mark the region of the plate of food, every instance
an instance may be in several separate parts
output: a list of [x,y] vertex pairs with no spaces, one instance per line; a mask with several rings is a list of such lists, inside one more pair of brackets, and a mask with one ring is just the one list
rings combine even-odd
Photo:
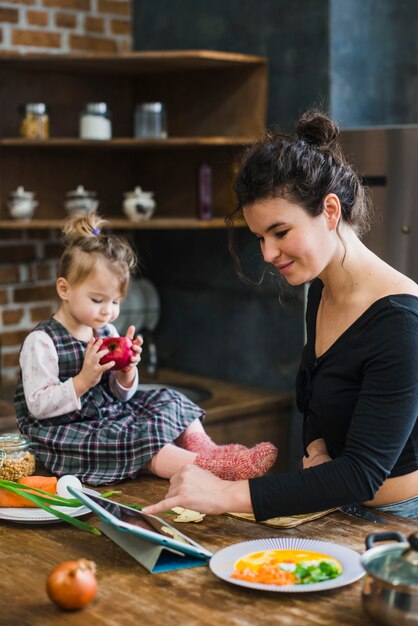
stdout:
[[[24,508],[0,507],[0,520],[10,521],[24,523],[44,523],[63,522],[60,518],[49,512],[41,508],[29,507]],[[82,516],[92,512],[88,507],[84,506],[85,505],[76,508],[68,507],[50,507],[56,509],[74,518]]]
[[[70,517],[75,518],[91,513],[90,509],[80,502],[76,507],[58,505],[63,498],[73,498],[72,494],[68,490],[68,486],[82,487],[81,483],[77,477],[69,475],[65,475],[58,479],[52,476],[30,476],[21,478],[17,481],[0,481],[0,487],[5,486],[0,492],[0,520],[27,523],[50,523],[64,521],[57,516],[41,507],[31,506],[33,503],[23,496],[25,492],[37,496],[48,496],[55,499],[56,504],[51,504],[51,509],[64,513]],[[7,487],[13,487],[12,493]]]
[[341,587],[359,580],[365,573],[360,563],[360,554],[351,549],[341,545],[329,542],[297,538],[269,538],[239,543],[220,550],[211,559],[209,565],[212,572],[222,580],[239,586],[266,591],[293,593],[320,591]]

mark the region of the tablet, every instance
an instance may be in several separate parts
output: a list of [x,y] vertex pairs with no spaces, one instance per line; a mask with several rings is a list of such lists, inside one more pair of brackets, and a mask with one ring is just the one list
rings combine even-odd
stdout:
[[87,488],[79,489],[68,487],[68,491],[100,517],[105,522],[124,532],[129,532],[147,539],[157,544],[206,560],[212,557],[212,553],[182,533],[160,518],[153,515],[144,514],[138,510],[102,497],[93,490]]

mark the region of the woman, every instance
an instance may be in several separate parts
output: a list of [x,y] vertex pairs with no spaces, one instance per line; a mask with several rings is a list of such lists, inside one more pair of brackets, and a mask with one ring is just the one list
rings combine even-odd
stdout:
[[418,285],[374,255],[360,240],[359,234],[366,221],[367,202],[360,180],[343,158],[337,142],[339,128],[326,115],[313,111],[303,115],[297,126],[295,138],[280,135],[267,138],[251,148],[245,156],[236,180],[238,203],[249,228],[259,240],[264,260],[275,267],[291,286],[310,282],[306,317],[307,339],[296,384],[298,405],[304,416],[304,454],[303,469],[234,483],[220,480],[193,467],[185,467],[173,477],[165,500],[147,508],[145,512],[154,513],[179,505],[208,513],[252,512],[258,521],[282,515],[306,513],[358,502],[418,520]]

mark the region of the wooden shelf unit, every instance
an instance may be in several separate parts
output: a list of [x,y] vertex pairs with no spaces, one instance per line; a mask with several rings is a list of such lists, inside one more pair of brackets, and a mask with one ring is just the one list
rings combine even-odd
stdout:
[[[135,222],[122,218],[110,218],[109,223],[111,228],[117,230],[170,230],[168,229],[181,230],[200,229],[204,230],[211,229],[220,229],[225,227],[225,222],[223,218],[215,218],[208,220],[200,220],[196,218],[179,217],[153,218],[140,222]],[[64,223],[64,219],[60,220],[54,219],[34,219],[28,220],[14,220],[10,219],[0,220],[0,230],[28,229],[30,230],[43,229],[61,229]],[[245,227],[245,221],[235,220],[234,225],[235,228]]]
[[[2,111],[0,122],[0,229],[14,227],[45,228],[46,223],[59,224],[66,216],[63,204],[66,193],[80,185],[97,192],[100,212],[119,228],[172,228],[221,227],[224,217],[234,204],[232,185],[234,162],[241,151],[264,131],[266,118],[267,86],[267,65],[264,57],[209,51],[185,51],[144,52],[113,55],[32,55],[0,54],[0,100]],[[137,103],[160,100],[166,105],[169,137],[163,140],[133,139],[134,111]],[[113,139],[109,141],[87,141],[78,139],[79,114],[85,102],[108,102],[112,115]],[[50,140],[29,141],[17,137],[20,118],[18,106],[27,102],[44,102],[50,107]],[[154,192],[157,204],[153,225],[133,224],[122,218],[123,194],[137,186]],[[198,166],[204,161],[212,167],[214,221],[200,224],[196,219]],[[20,185],[34,192],[39,203],[32,223],[10,221],[7,207],[7,196]]]

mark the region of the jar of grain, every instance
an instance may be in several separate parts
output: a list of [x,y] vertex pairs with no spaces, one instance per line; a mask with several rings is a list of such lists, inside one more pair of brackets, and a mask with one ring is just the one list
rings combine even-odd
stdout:
[[16,433],[0,434],[0,479],[7,480],[16,481],[20,478],[34,474],[35,468],[35,457],[30,447],[29,439],[24,435]]
[[27,139],[47,139],[49,136],[49,119],[48,108],[45,103],[28,103],[20,107],[20,111],[22,116],[20,126],[20,136]]

